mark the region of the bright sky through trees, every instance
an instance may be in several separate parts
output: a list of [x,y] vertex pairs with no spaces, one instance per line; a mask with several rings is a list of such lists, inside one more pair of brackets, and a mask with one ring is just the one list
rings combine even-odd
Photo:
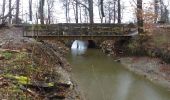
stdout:
[[[123,8],[122,17],[122,22],[133,22],[135,19],[134,13],[134,9],[135,3],[133,2],[137,0],[121,0],[121,3],[124,9]],[[55,22],[56,22],[60,23],[65,22],[65,11],[63,7],[63,3],[62,5],[61,0],[55,0],[55,4],[54,7],[55,5],[53,12],[53,14]],[[21,0],[20,13],[20,18],[25,20],[28,19],[28,0]],[[98,11],[97,2],[99,0],[94,0],[94,22],[100,22],[100,19]],[[37,12],[38,6],[37,7],[39,0],[33,0],[33,17],[35,20],[35,13]],[[70,7],[70,12],[71,22],[75,22],[74,16],[74,12],[72,7]],[[144,8],[148,8],[146,7],[151,4],[153,0],[143,0],[144,6]],[[170,0],[164,0],[165,4],[168,5],[168,1]],[[0,2],[0,7],[2,6],[2,2]],[[47,13],[47,9],[45,9],[45,13]],[[13,0],[13,6],[15,1],[16,0]],[[7,10],[6,8],[6,13],[8,13],[8,9]],[[8,8],[8,5],[7,3],[6,7]],[[46,8],[45,6],[44,8]],[[45,17],[47,17],[46,15]]]

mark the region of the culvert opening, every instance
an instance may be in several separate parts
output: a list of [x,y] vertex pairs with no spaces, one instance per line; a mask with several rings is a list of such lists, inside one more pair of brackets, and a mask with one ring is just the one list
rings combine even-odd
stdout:
[[97,47],[96,43],[92,40],[88,40],[88,48],[97,48]]

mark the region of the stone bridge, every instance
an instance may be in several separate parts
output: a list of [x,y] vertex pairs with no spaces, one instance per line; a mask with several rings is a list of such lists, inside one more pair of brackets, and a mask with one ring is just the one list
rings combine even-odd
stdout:
[[138,34],[137,29],[135,25],[121,24],[98,24],[96,23],[92,24],[84,23],[80,24],[72,23],[61,23],[59,24],[41,25],[25,25],[23,31],[23,36],[37,39],[46,40],[64,40],[62,41],[69,40],[110,40],[122,38],[129,38],[133,36],[134,35]]

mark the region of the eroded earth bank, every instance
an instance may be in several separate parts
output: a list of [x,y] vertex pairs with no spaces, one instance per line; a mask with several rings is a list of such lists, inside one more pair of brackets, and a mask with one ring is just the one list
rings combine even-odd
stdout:
[[23,37],[22,36],[22,29],[20,28],[10,27],[12,28],[4,28],[0,30],[0,99],[17,100],[21,99],[36,100],[43,100],[41,99],[50,100],[48,99],[57,100],[82,100],[82,99],[79,92],[76,84],[72,79],[70,75],[71,68],[64,56],[68,49],[61,43],[56,41],[55,43],[49,42],[37,42],[36,40]]

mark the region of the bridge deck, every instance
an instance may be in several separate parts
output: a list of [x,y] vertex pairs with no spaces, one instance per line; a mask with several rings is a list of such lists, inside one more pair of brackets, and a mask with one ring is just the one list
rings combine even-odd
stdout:
[[39,25],[25,26],[24,29],[23,35],[26,37],[36,38],[47,39],[109,39],[118,38],[129,37],[133,36],[128,32],[134,33],[136,32],[135,28],[129,28],[127,25],[123,24],[69,24],[63,23],[65,24],[46,25]]
[[40,36],[28,36],[26,37],[32,38],[46,40],[107,40],[105,39],[111,40],[117,38],[117,39],[120,38],[130,38],[133,36],[129,35],[83,35],[85,36],[81,35],[42,35]]

